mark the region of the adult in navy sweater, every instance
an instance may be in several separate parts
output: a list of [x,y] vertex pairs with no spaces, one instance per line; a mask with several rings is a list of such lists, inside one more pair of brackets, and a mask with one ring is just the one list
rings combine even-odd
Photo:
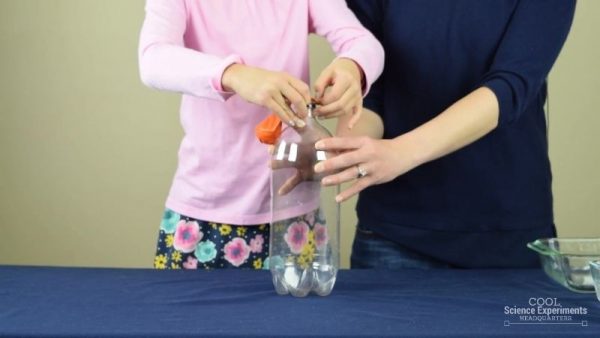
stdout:
[[352,267],[453,267],[476,268],[533,267],[539,264],[536,256],[526,248],[526,243],[537,238],[556,236],[552,207],[551,177],[544,106],[547,94],[546,78],[561,49],[570,29],[575,9],[575,0],[406,0],[402,1],[350,0],[349,5],[361,21],[382,43],[386,52],[385,71],[365,99],[363,115],[352,130],[345,129],[347,116],[341,118],[337,137],[324,140],[316,146],[322,149],[344,151],[341,155],[316,165],[315,171],[343,170],[325,178],[323,184],[328,185],[357,180],[337,197],[338,202],[360,192],[357,207],[359,222],[352,254]]

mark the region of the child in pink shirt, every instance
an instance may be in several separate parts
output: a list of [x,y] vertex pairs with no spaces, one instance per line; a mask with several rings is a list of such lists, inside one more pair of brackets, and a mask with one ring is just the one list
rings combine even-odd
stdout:
[[307,104],[311,99],[308,77],[308,33],[314,33],[326,37],[338,56],[321,74],[313,87],[322,104],[317,113],[326,118],[349,114],[359,116],[362,106],[362,97],[383,69],[383,50],[380,44],[358,21],[341,0],[146,0],[146,16],[140,37],[139,60],[142,81],[150,87],[183,93],[179,117],[185,133],[179,151],[178,166],[166,204],[166,210],[160,227],[155,268],[178,268],[265,267],[268,254],[268,231],[270,195],[268,153],[254,135],[254,127],[273,111],[286,123],[297,128],[302,128]]

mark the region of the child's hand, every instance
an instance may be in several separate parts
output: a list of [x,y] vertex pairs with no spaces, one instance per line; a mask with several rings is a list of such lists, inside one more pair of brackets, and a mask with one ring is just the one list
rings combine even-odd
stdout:
[[[279,144],[279,149],[275,150],[275,146],[270,146],[268,150],[271,156],[269,167],[274,171],[282,169],[295,168],[296,170],[289,172],[289,176],[280,186],[274,186],[280,196],[287,194],[304,181],[319,181],[323,176],[335,174],[335,172],[329,171],[316,174],[314,170],[315,164],[319,161],[315,155],[315,148],[313,143],[298,143],[296,148],[297,156],[293,161],[290,161],[289,151],[292,150],[284,144]],[[333,157],[332,153],[328,153],[324,156],[327,158]],[[273,157],[274,153],[284,154],[282,156]],[[287,170],[280,173],[277,175],[288,174]]]
[[354,115],[350,121],[348,127],[352,128],[360,116],[362,109],[362,84],[363,74],[362,70],[353,60],[346,58],[337,58],[329,66],[325,68],[316,81],[314,85],[317,99],[323,105],[316,109],[317,115],[327,118],[336,117],[345,114],[350,114]]
[[[307,112],[307,104],[311,102],[310,91],[309,86],[302,81],[286,73],[271,71],[239,64],[233,64],[224,71],[222,78],[222,83],[224,90],[233,91],[249,102],[260,105],[267,108],[278,115],[284,123],[294,127],[304,127],[305,123],[301,118],[306,116]],[[290,106],[294,106],[294,111]]]

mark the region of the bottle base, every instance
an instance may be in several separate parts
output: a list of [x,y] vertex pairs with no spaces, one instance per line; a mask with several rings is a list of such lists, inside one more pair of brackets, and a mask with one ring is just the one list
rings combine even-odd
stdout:
[[278,266],[274,266],[271,270],[273,278],[273,282],[276,292],[281,295],[285,295],[290,294],[295,297],[306,297],[311,291],[320,296],[326,296],[330,294],[336,281],[337,269],[329,264],[324,264],[317,262],[313,262],[308,268],[300,268],[292,262],[284,263]]

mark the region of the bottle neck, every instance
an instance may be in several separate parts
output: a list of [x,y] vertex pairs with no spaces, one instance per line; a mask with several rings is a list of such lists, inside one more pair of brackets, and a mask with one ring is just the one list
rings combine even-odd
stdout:
[[311,118],[315,118],[314,111],[315,108],[316,110],[316,104],[312,103],[311,103],[307,105],[308,117]]

